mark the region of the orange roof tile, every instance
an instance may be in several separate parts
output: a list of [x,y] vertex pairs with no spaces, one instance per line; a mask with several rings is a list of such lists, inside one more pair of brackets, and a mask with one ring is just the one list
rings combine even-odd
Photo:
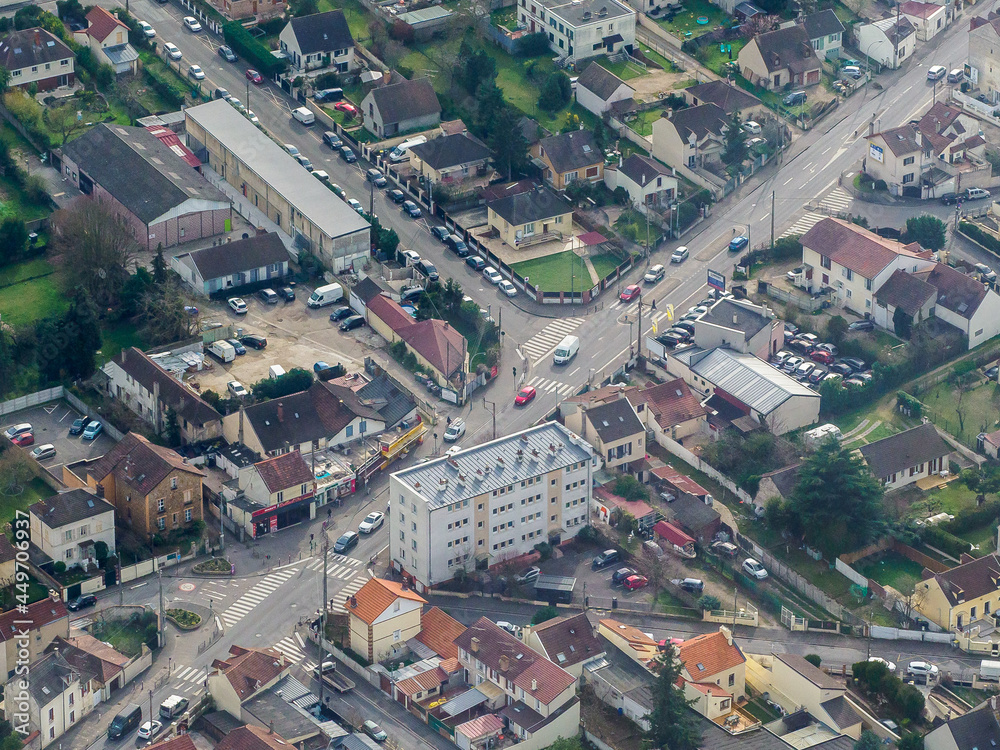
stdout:
[[258,649],[241,647],[233,644],[230,648],[230,656],[227,660],[216,659],[212,665],[213,669],[218,669],[230,682],[241,702],[247,700],[289,668],[291,664],[280,652],[273,648]]
[[430,648],[443,659],[449,660],[453,658],[457,659],[458,650],[453,641],[466,630],[465,626],[436,606],[421,614],[421,630],[416,636],[417,640]]
[[438,667],[421,673],[396,683],[396,688],[405,694],[410,695],[439,687],[443,682],[447,681],[448,675]]
[[25,633],[37,629],[69,615],[63,601],[46,598],[34,603],[27,605],[27,612],[19,613],[17,609],[12,609],[0,615],[0,642],[8,641],[19,633]]
[[102,42],[119,26],[127,30],[127,26],[116,17],[105,9],[99,6],[93,6],[87,15],[88,27],[87,33],[94,38]]
[[714,695],[721,697],[732,697],[730,693],[713,683],[688,682],[692,687],[705,694]]
[[373,577],[352,596],[347,596],[345,602],[346,608],[351,615],[357,617],[368,624],[372,624],[397,598],[403,598],[424,604],[428,603],[421,596],[411,589],[404,589],[401,583]]
[[197,750],[196,746],[190,736],[186,734],[182,734],[155,744],[151,746],[148,750]]
[[685,641],[677,647],[678,657],[692,681],[699,681],[745,663],[746,659],[737,645],[731,641],[731,637],[720,631],[718,632],[700,635]]
[[234,730],[225,736],[220,743],[216,745],[216,750],[294,750],[295,746],[285,740],[276,733],[266,728],[250,725],[245,725]]

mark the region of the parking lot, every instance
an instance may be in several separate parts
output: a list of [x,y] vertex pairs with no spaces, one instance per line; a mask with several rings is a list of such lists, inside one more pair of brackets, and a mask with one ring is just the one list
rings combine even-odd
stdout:
[[311,371],[315,362],[325,361],[332,365],[342,362],[349,370],[362,368],[365,355],[373,348],[381,348],[386,344],[380,336],[366,326],[347,333],[341,332],[337,324],[329,321],[330,312],[346,302],[348,297],[332,306],[315,309],[306,306],[306,301],[314,289],[299,284],[294,301],[267,305],[255,296],[243,297],[249,311],[244,315],[236,315],[224,301],[205,302],[201,306],[201,321],[215,321],[234,326],[240,335],[257,334],[267,338],[267,347],[261,351],[246,347],[246,354],[237,356],[233,362],[225,364],[210,356],[205,357],[210,368],[198,375],[196,380],[201,389],[225,394],[227,381],[237,380],[249,389],[252,384],[268,377],[270,365],[279,365],[287,371],[296,366]]
[[2,430],[12,425],[26,422],[32,424],[35,444],[24,449],[29,452],[35,447],[46,444],[55,445],[56,453],[53,457],[40,462],[56,476],[61,476],[61,466],[80,460],[99,457],[105,454],[115,445],[115,441],[103,431],[94,441],[83,440],[82,435],[69,436],[69,430],[74,420],[82,415],[67,403],[63,401],[54,401],[46,404],[10,414],[3,418]]

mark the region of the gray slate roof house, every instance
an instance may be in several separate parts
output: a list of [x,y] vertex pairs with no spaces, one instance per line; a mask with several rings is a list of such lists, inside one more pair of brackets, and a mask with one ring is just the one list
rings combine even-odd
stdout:
[[572,210],[569,204],[550,189],[543,187],[539,187],[535,190],[504,197],[487,204],[488,209],[492,210],[511,225],[517,226],[534,221],[539,221],[568,213]]
[[639,153],[634,153],[627,158],[619,168],[619,172],[625,175],[635,183],[641,185],[649,184],[656,176],[671,176],[671,170],[661,163]]
[[288,273],[289,255],[278,234],[270,232],[173,256],[170,261],[171,266],[197,293],[209,295],[218,291],[242,286],[248,283],[273,279],[280,282]]
[[728,119],[725,112],[716,104],[708,103],[675,111],[670,119],[682,139],[687,141],[693,133],[699,142],[708,136],[722,137],[728,123]]
[[832,35],[843,33],[845,27],[832,9],[827,9],[802,17],[802,23],[810,40],[815,40]]
[[994,552],[979,558],[971,558],[967,555],[963,555],[961,564],[942,573],[937,573],[933,576],[953,607],[961,602],[974,600],[989,594],[997,589],[997,582],[1000,578],[1000,555]]
[[576,86],[585,88],[605,101],[625,82],[607,69],[596,62],[591,62],[578,78]]
[[344,14],[340,9],[331,11],[292,18],[289,23],[299,47],[299,51],[304,55],[329,52],[354,46],[354,41]]
[[606,112],[611,111],[619,114],[634,109],[636,104],[633,98],[635,90],[620,78],[596,62],[592,62],[583,70],[576,83],[576,97],[579,104],[596,115],[601,116]]
[[618,399],[587,410],[587,417],[603,443],[617,442],[629,436],[644,432],[646,428],[636,414],[634,409],[627,399]]
[[902,480],[894,477],[905,472],[922,478],[929,472],[916,468],[931,464],[940,465],[951,452],[951,448],[939,435],[933,423],[928,422],[919,426],[861,447],[860,451],[874,476],[890,485],[898,485]]
[[908,315],[915,318],[924,305],[935,297],[937,292],[934,286],[924,281],[917,275],[908,273],[901,269],[897,269],[877,291],[875,296],[878,304],[884,307],[901,308]]
[[772,90],[778,90],[789,84],[803,86],[819,83],[822,64],[815,51],[804,27],[796,25],[760,34],[750,41],[738,54],[738,63],[744,76],[754,83]]
[[715,104],[727,115],[762,106],[762,102],[758,98],[747,92],[722,80],[717,80],[696,84],[685,89],[685,99],[693,106],[704,104]]
[[925,736],[925,747],[934,749],[949,747],[955,750],[984,750],[1000,746],[1000,722],[995,711],[986,703],[977,709],[963,715],[949,720]]
[[419,161],[439,173],[444,172],[446,177],[449,172],[475,167],[488,161],[492,154],[489,148],[477,139],[465,132],[436,138],[410,148],[410,153],[418,157]]
[[46,91],[58,86],[72,84],[74,80],[74,70],[75,56],[71,49],[61,40],[45,29],[39,27],[13,31],[0,41],[0,63],[10,74],[10,86],[14,87],[35,84],[40,91]]
[[[604,156],[597,144],[593,132],[588,130],[575,130],[541,139],[531,150],[535,163],[542,169],[547,181],[552,182],[559,190],[564,187],[562,176],[568,173],[578,173],[578,179],[588,179],[586,169],[603,163]],[[598,171],[590,177],[599,177]]]
[[405,132],[432,127],[440,122],[441,107],[429,78],[411,79],[372,89],[364,99],[361,106],[365,127],[371,132],[382,138],[388,138]]
[[63,172],[83,193],[113,199],[126,210],[124,217],[135,229],[138,242],[149,250],[160,244],[167,248],[184,242],[213,236],[225,232],[225,220],[231,219],[231,203],[227,196],[212,185],[183,159],[146,129],[103,123],[62,146]]
[[30,506],[29,512],[37,517],[49,527],[54,529],[68,524],[75,523],[100,514],[114,511],[114,506],[90,491],[82,489],[74,489],[53,495]]

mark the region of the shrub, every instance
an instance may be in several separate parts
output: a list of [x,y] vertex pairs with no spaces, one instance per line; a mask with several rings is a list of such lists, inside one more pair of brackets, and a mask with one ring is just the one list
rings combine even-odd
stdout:
[[548,53],[550,49],[547,34],[543,32],[539,32],[526,35],[517,40],[515,48],[515,55],[519,57],[537,57]]
[[966,234],[972,239],[985,247],[995,253],[1000,253],[1000,240],[982,230],[977,226],[969,222],[963,221],[959,223],[959,230]]
[[698,598],[697,605],[701,610],[706,611],[718,610],[721,609],[721,601],[716,597],[710,594],[706,594]]
[[644,486],[634,477],[630,475],[622,475],[616,481],[613,489],[613,493],[629,501],[646,501],[650,497],[648,488]]
[[56,575],[63,575],[66,571],[67,567],[65,563],[61,561],[56,561],[53,566],[53,569]]
[[275,57],[265,45],[253,37],[238,20],[223,24],[223,32],[226,42],[237,54],[241,56],[264,76],[272,77],[285,71],[287,67],[287,61]]
[[[996,521],[1000,514],[1000,498],[993,498],[978,507],[964,510],[958,513],[954,519],[941,524],[939,528],[956,535],[979,528]],[[969,483],[964,471],[961,478]],[[975,490],[970,485],[969,490]],[[978,478],[974,484],[978,484]]]
[[818,668],[821,666],[822,661],[820,656],[816,654],[808,654],[803,658],[808,662],[814,666]]
[[553,606],[549,605],[538,609],[531,619],[531,625],[537,625],[547,621],[553,619],[559,615],[558,610]]
[[922,536],[922,541],[927,544],[934,547],[951,556],[958,558],[964,553],[968,553],[970,549],[970,543],[957,537],[939,526],[931,526],[924,529]]

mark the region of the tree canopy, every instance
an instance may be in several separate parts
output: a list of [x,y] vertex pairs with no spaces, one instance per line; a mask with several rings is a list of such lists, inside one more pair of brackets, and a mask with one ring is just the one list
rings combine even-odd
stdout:
[[690,703],[685,697],[682,689],[676,685],[681,669],[680,663],[670,655],[663,662],[652,689],[653,699],[653,710],[648,716],[651,726],[649,736],[655,747],[664,748],[668,750],[697,750],[701,741],[701,733],[698,728],[698,715],[690,709]]
[[945,245],[946,237],[946,225],[942,220],[934,216],[924,215],[908,218],[902,239],[905,243],[918,242],[923,248],[935,251],[942,249]]

